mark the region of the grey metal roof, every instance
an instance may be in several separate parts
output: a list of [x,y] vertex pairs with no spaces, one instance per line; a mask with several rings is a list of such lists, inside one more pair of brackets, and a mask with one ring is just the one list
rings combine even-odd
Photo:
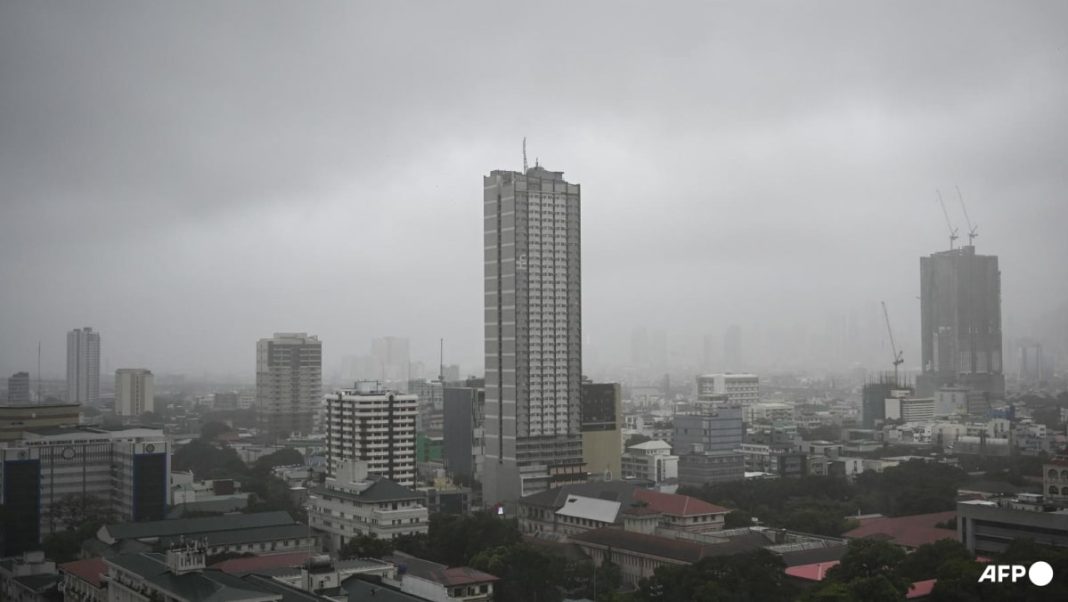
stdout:
[[423,602],[423,599],[399,591],[394,589],[353,576],[342,583],[342,588],[348,595],[347,602]]
[[411,500],[417,500],[422,499],[422,495],[415,491],[385,478],[370,474],[369,480],[374,481],[369,488],[358,494],[320,487],[313,488],[312,492],[318,495],[324,495],[362,502],[377,502]]
[[[290,525],[272,526],[258,528],[223,531],[219,531],[208,533],[198,534],[195,539],[204,539],[209,546],[230,545],[262,542],[309,537],[308,526],[295,523]],[[189,535],[177,535],[160,538],[160,542],[163,546],[180,541],[182,538],[191,539]]]
[[129,539],[139,539],[185,535],[187,538],[213,532],[290,525],[296,524],[292,517],[285,511],[266,512],[224,516],[166,520],[135,523],[123,523],[108,525],[105,528],[108,534],[116,540]]

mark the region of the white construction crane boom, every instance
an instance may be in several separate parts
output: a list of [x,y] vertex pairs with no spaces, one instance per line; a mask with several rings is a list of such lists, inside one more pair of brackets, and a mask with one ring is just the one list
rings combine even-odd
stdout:
[[953,227],[950,221],[940,190],[935,189],[946,221],[947,229],[949,230],[950,246],[951,251],[954,247],[954,244],[958,237],[958,229]]
[[963,197],[959,188],[959,186],[955,186],[958,196],[966,221],[969,230],[968,231],[969,246],[972,246],[974,238],[978,237],[977,226],[974,226],[970,220]]
[[894,382],[898,384],[898,366],[903,363],[903,352],[899,352],[896,347],[896,343],[894,339],[885,301],[881,302],[892,348],[893,358],[892,363],[893,363],[895,378]]

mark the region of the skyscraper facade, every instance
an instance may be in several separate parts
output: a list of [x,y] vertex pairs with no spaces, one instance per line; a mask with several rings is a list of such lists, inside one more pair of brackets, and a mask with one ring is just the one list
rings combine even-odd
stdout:
[[977,255],[973,245],[921,257],[921,299],[922,373],[917,380],[918,394],[922,397],[930,396],[940,387],[955,385],[982,392],[993,398],[1000,398],[1005,392],[1002,350],[1000,278],[997,256]]
[[129,369],[118,369],[115,374],[115,400],[114,409],[116,414],[124,416],[139,416],[146,412],[154,412],[154,378],[151,371],[144,369]]
[[276,333],[273,338],[260,340],[257,345],[257,419],[260,430],[275,438],[284,437],[292,433],[309,433],[313,431],[315,416],[323,407],[321,341],[315,336],[310,336],[305,333]]
[[80,404],[95,405],[99,400],[100,354],[100,335],[89,327],[68,331],[67,338],[67,402]]
[[523,173],[497,170],[484,178],[485,362],[485,434],[484,499],[487,504],[506,503],[553,486],[585,479],[582,452],[580,399],[582,366],[581,334],[580,186],[564,181],[562,172],[552,172],[537,166]]

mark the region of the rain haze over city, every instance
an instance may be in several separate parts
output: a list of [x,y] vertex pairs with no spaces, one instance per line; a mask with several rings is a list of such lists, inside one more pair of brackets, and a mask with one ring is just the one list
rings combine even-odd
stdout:
[[253,602],[399,600],[651,602],[655,600],[1068,600],[1068,3],[1059,1],[583,2],[168,2],[0,2],[0,347],[0,500],[0,600],[137,600]]

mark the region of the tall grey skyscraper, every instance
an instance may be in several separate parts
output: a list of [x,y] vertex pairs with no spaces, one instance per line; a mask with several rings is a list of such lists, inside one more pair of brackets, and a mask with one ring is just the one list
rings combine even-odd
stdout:
[[487,504],[506,503],[553,486],[585,479],[582,451],[580,404],[582,367],[581,336],[580,186],[564,181],[562,172],[552,172],[537,166],[523,173],[497,170],[484,178],[485,363],[485,440],[484,499]]
[[285,437],[292,433],[312,433],[316,414],[323,410],[321,343],[316,336],[309,336],[305,333],[276,333],[273,338],[259,340],[257,346],[257,419],[259,428],[272,437]]
[[67,403],[74,403],[95,405],[99,399],[100,355],[100,335],[89,327],[68,331],[67,338]]
[[922,373],[916,382],[919,396],[928,396],[941,386],[958,385],[996,397],[1003,396],[1005,388],[1003,371],[1001,317],[1000,274],[997,256],[976,255],[973,245],[921,257],[921,295]]

